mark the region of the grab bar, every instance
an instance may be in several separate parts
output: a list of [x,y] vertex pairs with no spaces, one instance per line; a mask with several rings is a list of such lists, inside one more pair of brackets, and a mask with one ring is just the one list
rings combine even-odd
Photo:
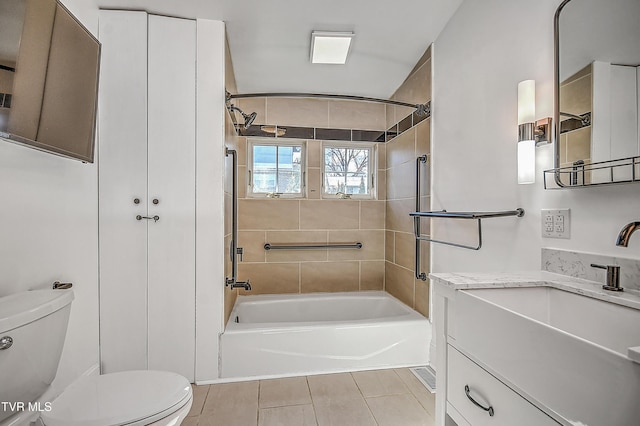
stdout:
[[232,233],[230,247],[230,255],[232,263],[232,274],[231,278],[225,277],[225,286],[231,287],[231,289],[242,288],[247,291],[251,290],[250,281],[237,281],[237,271],[238,267],[237,262],[237,256],[238,254],[242,255],[243,249],[237,247],[238,231],[238,219],[237,215],[238,209],[237,175],[238,163],[236,150],[225,148],[225,157],[231,155],[233,164],[232,171]]
[[[458,212],[436,211],[422,212],[418,211],[409,213],[414,219],[414,234],[417,240],[432,242],[463,248],[475,250],[479,250],[482,246],[482,233],[481,220],[491,218],[514,216],[520,217],[524,216],[525,211],[521,208],[508,211],[486,212]],[[427,238],[420,235],[419,220],[422,217],[448,218],[457,219],[470,219],[477,220],[478,240],[477,246],[472,246]]]
[[[420,176],[421,164],[427,164],[427,155],[422,155],[417,157],[416,162],[416,210],[421,211],[421,197]],[[415,246],[415,278],[426,282],[427,277],[426,273],[421,271],[421,242],[420,238],[416,237]],[[419,217],[414,217],[414,226],[416,235],[419,236],[421,232],[420,228],[421,226]]]
[[269,250],[296,250],[303,249],[301,250],[310,249],[361,249],[363,245],[360,241],[355,243],[333,244],[302,244],[298,245],[276,244],[272,244],[268,243],[264,244],[264,249],[268,251]]

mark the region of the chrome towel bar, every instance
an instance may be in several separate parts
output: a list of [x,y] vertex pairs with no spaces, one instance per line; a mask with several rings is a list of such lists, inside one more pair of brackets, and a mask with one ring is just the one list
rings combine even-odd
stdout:
[[317,249],[361,249],[363,245],[361,242],[354,242],[356,243],[316,244],[273,244],[267,243],[263,246],[265,250],[294,250]]
[[520,208],[515,209],[517,210],[493,212],[448,212],[445,210],[441,211],[417,212],[412,212],[408,214],[413,217],[435,217],[446,218],[469,219],[482,219],[500,217],[513,216],[522,217],[524,214],[524,209]]
[[[414,218],[414,235],[417,240],[432,242],[457,247],[474,250],[479,250],[482,246],[482,228],[481,223],[482,219],[513,216],[522,217],[525,212],[521,207],[514,210],[490,212],[458,212],[436,211],[422,212],[418,211],[409,213],[410,216]],[[426,237],[420,235],[420,217],[438,218],[461,219],[470,219],[477,220],[478,239],[477,245],[474,246],[454,243],[447,241],[437,240]]]

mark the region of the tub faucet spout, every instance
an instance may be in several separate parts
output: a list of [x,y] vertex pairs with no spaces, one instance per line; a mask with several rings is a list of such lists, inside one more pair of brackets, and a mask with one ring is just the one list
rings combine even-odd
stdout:
[[631,222],[623,227],[619,234],[617,238],[616,245],[618,246],[627,247],[630,238],[633,233],[638,229],[640,229],[640,222]]
[[249,280],[248,280],[244,282],[240,281],[236,281],[232,282],[229,284],[231,288],[232,289],[241,288],[245,290],[246,291],[250,291],[251,289],[251,285]]

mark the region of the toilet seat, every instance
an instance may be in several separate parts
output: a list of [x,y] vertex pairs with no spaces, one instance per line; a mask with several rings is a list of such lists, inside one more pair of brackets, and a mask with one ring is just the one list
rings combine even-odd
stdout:
[[41,419],[46,426],[103,426],[146,425],[168,416],[192,401],[192,391],[190,383],[183,377],[175,373],[160,371],[127,371],[83,378],[72,384],[57,398],[51,404],[51,411],[42,412]]

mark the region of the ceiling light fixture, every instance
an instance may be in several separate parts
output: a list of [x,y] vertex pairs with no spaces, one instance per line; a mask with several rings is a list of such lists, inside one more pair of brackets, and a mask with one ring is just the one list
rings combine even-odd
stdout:
[[345,64],[350,50],[352,40],[355,34],[352,32],[338,32],[316,31],[312,31],[311,46],[311,62],[315,64]]

